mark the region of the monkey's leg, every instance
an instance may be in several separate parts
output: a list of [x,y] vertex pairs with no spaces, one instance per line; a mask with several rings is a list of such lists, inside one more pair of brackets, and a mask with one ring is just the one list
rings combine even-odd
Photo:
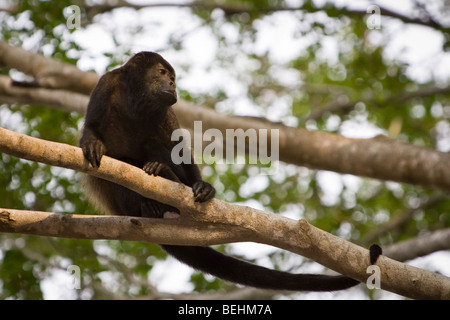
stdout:
[[117,205],[118,214],[122,215],[131,216],[154,218],[163,218],[165,212],[170,212],[176,215],[179,211],[175,208],[161,203],[155,200],[150,199],[142,196],[137,193],[119,185],[113,184],[111,187],[111,194],[112,198]]
[[171,211],[166,211],[165,213],[164,211],[163,218],[166,219],[178,219],[180,215],[179,213]]

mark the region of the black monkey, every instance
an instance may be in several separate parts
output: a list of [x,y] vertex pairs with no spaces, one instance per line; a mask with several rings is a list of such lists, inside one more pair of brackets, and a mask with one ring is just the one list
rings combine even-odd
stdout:
[[[80,144],[86,159],[94,167],[99,167],[102,156],[107,155],[143,169],[147,174],[158,175],[182,183],[192,188],[195,201],[204,202],[214,197],[215,189],[208,183],[202,180],[199,169],[195,163],[175,165],[171,159],[171,151],[176,142],[171,141],[171,133],[180,126],[171,107],[177,100],[175,77],[175,72],[171,65],[158,54],[151,52],[140,52],[132,57],[125,65],[103,75],[92,93],[88,106],[83,133]],[[208,247],[161,245],[164,250],[179,260],[194,268],[217,277],[239,284],[268,289],[302,291],[326,291],[346,289],[360,282],[344,276],[334,276],[307,274],[292,274],[265,268],[224,255]],[[88,175],[86,183],[87,195],[107,212],[120,215],[163,218],[165,213],[180,213],[178,209],[144,197],[119,185]]]

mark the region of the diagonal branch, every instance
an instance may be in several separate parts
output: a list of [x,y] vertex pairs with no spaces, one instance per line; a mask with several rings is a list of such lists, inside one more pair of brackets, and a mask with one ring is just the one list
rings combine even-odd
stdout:
[[384,250],[384,254],[395,259],[400,261],[404,261],[412,259],[417,257],[424,256],[437,251],[442,250],[450,250],[450,228],[445,229],[437,230],[421,236],[390,245]]
[[[406,210],[399,214],[394,216],[387,222],[376,229],[370,232],[359,241],[360,244],[364,244],[368,245],[372,243],[378,239],[382,236],[390,232],[401,229],[404,225],[410,221],[415,214],[421,211],[425,210],[446,199],[448,195],[439,195],[431,198],[427,201],[416,208],[411,208]],[[399,260],[398,258],[395,259]]]
[[[365,103],[375,107],[380,108],[392,103],[399,104],[403,104],[408,101],[413,99],[439,95],[450,95],[450,86],[441,87],[437,86],[430,86],[421,88],[415,91],[392,96],[384,97],[381,99],[373,97],[364,100]],[[353,110],[355,106],[361,100],[356,100],[354,101],[344,102],[334,101],[322,107],[314,109],[309,115],[304,117],[300,122],[304,123],[309,120],[317,120],[327,113],[338,113],[342,114],[347,113],[351,110]]]
[[[26,159],[85,172],[122,185],[145,196],[179,208],[183,215],[177,220],[165,220],[130,217],[86,216],[57,214],[37,212],[28,212],[6,209],[0,211],[0,231],[36,234],[48,236],[100,239],[115,239],[156,242],[163,244],[198,245],[208,245],[223,242],[250,241],[272,245],[302,255],[320,263],[338,272],[363,282],[367,280],[366,270],[369,264],[369,251],[314,227],[303,219],[298,221],[266,212],[213,199],[207,203],[194,203],[190,188],[159,177],[148,176],[143,170],[105,156],[99,169],[94,169],[87,165],[79,148],[63,144],[51,142],[31,137],[0,128],[0,151]],[[381,255],[377,262],[381,272],[381,288],[412,298],[450,299],[450,278],[409,266]]]
[[194,121],[202,120],[204,130],[215,128],[225,133],[228,128],[241,128],[246,131],[251,130],[268,129],[270,134],[274,130],[278,130],[279,136],[279,160],[286,162],[315,169],[328,170],[336,172],[419,185],[446,190],[450,190],[450,171],[448,165],[450,161],[450,154],[427,148],[411,145],[384,137],[378,137],[370,139],[353,139],[334,134],[284,126],[266,121],[243,117],[222,115],[212,110],[198,107],[188,102],[180,101],[174,107],[181,125],[185,127],[191,127]]

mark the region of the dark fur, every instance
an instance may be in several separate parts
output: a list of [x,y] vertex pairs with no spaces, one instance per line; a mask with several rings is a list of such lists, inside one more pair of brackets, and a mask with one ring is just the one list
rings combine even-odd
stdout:
[[[83,135],[80,144],[86,158],[93,167],[99,167],[102,155],[107,155],[143,169],[150,174],[159,175],[192,187],[195,200],[201,202],[214,198],[215,191],[213,187],[202,180],[198,167],[194,164],[175,165],[171,160],[171,150],[177,142],[172,142],[170,137],[173,130],[179,128],[176,117],[171,107],[176,101],[176,95],[169,91],[175,90],[175,72],[168,62],[159,55],[151,52],[141,52],[132,57],[125,65],[104,75],[100,80],[93,92],[88,107]],[[197,247],[162,245],[165,250],[179,260],[199,270],[236,283],[267,289],[290,290],[327,291],[344,289],[355,285],[359,282],[344,276],[333,276],[302,274],[292,274],[268,269],[224,255],[206,247]],[[165,212],[180,212],[177,209],[142,196],[123,187],[88,175],[86,184],[88,190],[87,194],[108,213],[131,216],[162,218]],[[160,74],[160,66],[167,70],[166,74]]]

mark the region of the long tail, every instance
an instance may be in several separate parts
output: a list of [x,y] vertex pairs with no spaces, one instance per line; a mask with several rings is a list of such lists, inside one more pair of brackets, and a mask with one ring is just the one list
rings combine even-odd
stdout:
[[334,276],[310,274],[293,274],[269,269],[259,266],[231,257],[222,254],[208,247],[184,246],[160,245],[165,251],[180,261],[196,269],[225,280],[244,285],[266,289],[300,291],[332,291],[345,289],[354,286],[360,282],[345,276]]

